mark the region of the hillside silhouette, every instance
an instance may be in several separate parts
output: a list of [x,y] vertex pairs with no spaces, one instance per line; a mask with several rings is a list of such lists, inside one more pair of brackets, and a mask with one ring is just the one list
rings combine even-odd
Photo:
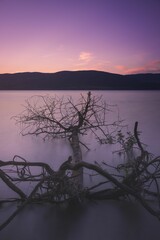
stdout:
[[63,71],[59,72],[53,73],[25,72],[23,73],[5,74],[0,74],[0,90],[160,90],[160,74],[152,74],[150,73],[144,74],[122,75],[99,71]]

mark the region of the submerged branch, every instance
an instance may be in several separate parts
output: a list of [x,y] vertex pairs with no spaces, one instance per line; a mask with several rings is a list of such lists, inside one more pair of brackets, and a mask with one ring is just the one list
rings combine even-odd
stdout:
[[16,185],[12,183],[6,175],[5,172],[0,169],[0,178],[4,181],[2,182],[6,183],[6,185],[16,193],[23,199],[26,199],[26,195],[22,192],[23,191],[19,189]]
[[18,161],[15,161],[16,157],[17,158],[24,160],[25,159],[17,155],[15,155],[13,159],[13,161],[4,161],[0,160],[0,167],[7,166],[21,166],[28,167],[26,166],[31,167],[41,167],[49,174],[54,174],[55,172],[49,165],[43,162],[32,162],[22,161],[24,162],[20,161],[22,162]]
[[[34,202],[46,202],[54,204],[54,203],[59,204],[63,202],[69,203],[73,201],[81,203],[85,200],[92,200],[115,199],[120,200],[127,199],[136,200],[151,214],[160,220],[160,191],[159,187],[160,169],[160,157],[154,157],[145,150],[139,138],[138,129],[138,122],[136,122],[134,129],[134,136],[130,136],[132,149],[134,143],[136,146],[136,151],[138,148],[138,152],[131,161],[116,166],[112,166],[102,161],[102,166],[100,164],[96,162],[94,164],[83,161],[72,161],[72,157],[69,156],[68,160],[61,164],[58,171],[54,171],[48,164],[40,162],[29,162],[17,155],[15,155],[12,161],[4,161],[0,160],[0,177],[7,186],[20,197],[16,202],[21,202],[20,207],[0,226],[0,230],[6,227],[27,204]],[[85,168],[89,172],[94,172],[96,176],[100,176],[100,181],[87,188],[80,184],[80,182],[76,179],[80,179],[80,175]],[[18,183],[26,183],[29,182],[32,189],[28,195],[23,192],[18,186]],[[151,200],[155,200],[158,204],[157,210],[147,199]],[[120,132],[119,137],[123,145],[128,146]],[[40,167],[40,173],[33,174],[34,170]],[[4,168],[8,167],[15,171],[8,171]],[[86,107],[83,110],[83,115],[86,116]],[[76,143],[73,141],[73,134],[71,144]],[[109,169],[104,169],[101,167],[104,166]],[[127,151],[126,147],[123,151]],[[81,142],[77,141],[78,145]],[[0,203],[4,203],[2,200]],[[76,149],[78,148],[76,144]]]
[[[157,193],[149,192],[151,191],[145,189],[145,184],[144,188],[137,190],[137,187],[135,183],[135,176],[129,175],[133,177],[128,176],[121,180],[114,174],[112,174],[105,170],[99,165],[86,162],[83,161],[75,164],[71,163],[70,158],[66,162],[62,164],[57,172],[52,169],[48,164],[32,162],[32,163],[25,161],[0,161],[0,167],[9,166],[26,166],[30,168],[39,166],[47,170],[47,174],[43,174],[39,177],[39,181],[34,187],[28,197],[10,180],[5,176],[5,172],[0,169],[0,177],[13,191],[17,193],[21,198],[16,200],[22,202],[20,207],[0,226],[0,230],[6,227],[26,205],[33,202],[43,202],[56,203],[69,202],[73,199],[79,202],[83,201],[84,199],[93,200],[115,199],[119,200],[124,199],[131,195],[134,199],[138,200],[143,207],[154,216],[160,219],[160,212],[152,208],[147,201],[143,195],[144,192],[147,196],[151,196],[159,201],[159,188],[157,187]],[[76,181],[73,179],[77,176],[69,176],[65,174],[69,170],[72,172],[82,169],[87,169],[93,171],[100,176],[104,177],[105,180],[98,183],[89,188],[79,188]],[[95,191],[98,187],[103,185],[106,187],[101,190]],[[19,177],[19,181],[21,182],[25,181],[25,177]],[[34,175],[30,177],[30,182],[34,182]],[[107,187],[107,183],[111,183],[113,187]],[[157,181],[155,181],[156,185],[157,186]],[[30,173],[31,175],[31,168]]]

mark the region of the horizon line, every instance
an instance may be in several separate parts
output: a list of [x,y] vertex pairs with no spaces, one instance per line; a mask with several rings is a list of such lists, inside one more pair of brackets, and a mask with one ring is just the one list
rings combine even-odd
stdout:
[[31,74],[35,73],[46,74],[54,74],[62,72],[99,72],[111,74],[118,75],[126,76],[129,75],[137,75],[141,74],[139,75],[150,74],[160,74],[160,72],[147,72],[131,73],[127,74],[117,73],[107,71],[99,70],[87,69],[89,70],[83,69],[85,70],[62,70],[54,72],[49,72],[33,71],[22,71],[12,72],[8,72],[0,73],[0,75],[5,75],[24,74],[24,73],[27,74],[28,72],[28,74],[32,73]]

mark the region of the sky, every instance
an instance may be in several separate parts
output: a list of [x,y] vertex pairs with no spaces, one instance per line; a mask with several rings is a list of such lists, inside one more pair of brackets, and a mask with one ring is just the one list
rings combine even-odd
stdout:
[[121,74],[144,73],[150,72],[153,73],[160,73],[160,0],[63,0],[0,0],[0,73],[33,72],[54,72],[66,70],[74,71],[77,70],[97,70]]

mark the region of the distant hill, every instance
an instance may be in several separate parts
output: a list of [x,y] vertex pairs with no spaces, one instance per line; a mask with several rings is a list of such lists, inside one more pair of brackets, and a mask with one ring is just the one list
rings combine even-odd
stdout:
[[51,73],[42,73],[34,72],[32,73],[28,72],[24,73],[6,74],[0,74],[0,90],[160,90],[160,74],[144,74],[124,75],[114,74],[106,72],[96,71],[61,71],[63,72]]

